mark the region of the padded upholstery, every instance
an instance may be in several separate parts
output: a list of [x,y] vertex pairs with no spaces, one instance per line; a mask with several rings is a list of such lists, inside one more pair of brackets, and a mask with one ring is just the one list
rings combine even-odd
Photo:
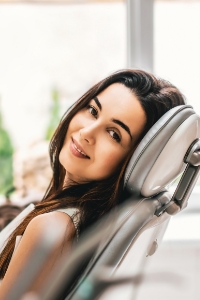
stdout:
[[165,189],[166,186],[170,184],[181,172],[185,166],[183,161],[185,153],[192,142],[200,136],[200,118],[194,111],[191,106],[182,105],[174,108],[167,112],[149,131],[140,143],[133,155],[126,170],[124,186],[132,193],[132,199],[136,199],[141,194],[146,197],[154,195]]

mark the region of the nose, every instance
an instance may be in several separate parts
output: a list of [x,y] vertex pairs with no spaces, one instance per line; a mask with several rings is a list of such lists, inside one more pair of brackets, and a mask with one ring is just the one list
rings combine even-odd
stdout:
[[91,125],[85,126],[79,130],[80,135],[80,139],[85,141],[86,142],[90,145],[94,145],[96,141],[96,130],[97,130],[96,126],[93,125],[95,124]]

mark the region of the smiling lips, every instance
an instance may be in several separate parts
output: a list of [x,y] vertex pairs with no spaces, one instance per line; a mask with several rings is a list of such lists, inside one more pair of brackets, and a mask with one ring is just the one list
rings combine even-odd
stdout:
[[70,149],[73,155],[75,155],[77,157],[81,158],[90,159],[90,157],[84,152],[82,148],[77,142],[77,141],[72,138],[70,145]]

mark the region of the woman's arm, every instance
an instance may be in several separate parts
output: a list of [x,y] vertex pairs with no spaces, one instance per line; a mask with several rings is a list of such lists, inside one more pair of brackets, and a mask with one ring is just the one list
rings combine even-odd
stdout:
[[36,243],[41,240],[45,228],[49,228],[49,232],[51,232],[51,228],[58,230],[59,234],[59,239],[55,241],[55,245],[51,253],[47,262],[41,271],[31,290],[39,289],[42,284],[43,280],[49,275],[55,263],[59,259],[70,250],[76,235],[75,227],[72,220],[66,213],[60,212],[54,212],[46,213],[38,216],[33,219],[29,224],[26,229],[18,247],[15,252],[12,258],[7,271],[0,287],[0,299],[3,300],[7,292],[12,286],[15,281],[20,275],[20,273],[23,268],[24,264],[29,256],[32,252],[34,248]]

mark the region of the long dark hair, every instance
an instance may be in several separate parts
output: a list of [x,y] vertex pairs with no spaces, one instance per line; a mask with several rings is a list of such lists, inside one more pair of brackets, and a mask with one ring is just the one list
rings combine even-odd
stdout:
[[50,158],[53,175],[52,179],[42,201],[36,205],[34,209],[13,232],[0,256],[0,277],[3,278],[10,262],[14,248],[16,236],[23,234],[29,222],[36,216],[45,213],[53,211],[60,208],[75,207],[79,209],[80,213],[80,219],[79,230],[81,234],[91,225],[120,202],[120,196],[122,192],[124,171],[132,153],[127,158],[122,168],[117,172],[105,180],[98,181],[82,184],[73,184],[64,188],[63,187],[65,175],[65,170],[59,161],[59,154],[63,144],[69,124],[72,119],[81,109],[85,108],[92,99],[109,86],[114,83],[121,83],[129,89],[136,95],[142,106],[145,111],[147,122],[137,143],[141,140],[146,133],[157,120],[170,109],[178,105],[185,104],[183,95],[175,86],[164,80],[157,78],[151,74],[141,70],[121,70],[107,77],[95,85],[80,98],[66,113],[63,117],[50,143]]

